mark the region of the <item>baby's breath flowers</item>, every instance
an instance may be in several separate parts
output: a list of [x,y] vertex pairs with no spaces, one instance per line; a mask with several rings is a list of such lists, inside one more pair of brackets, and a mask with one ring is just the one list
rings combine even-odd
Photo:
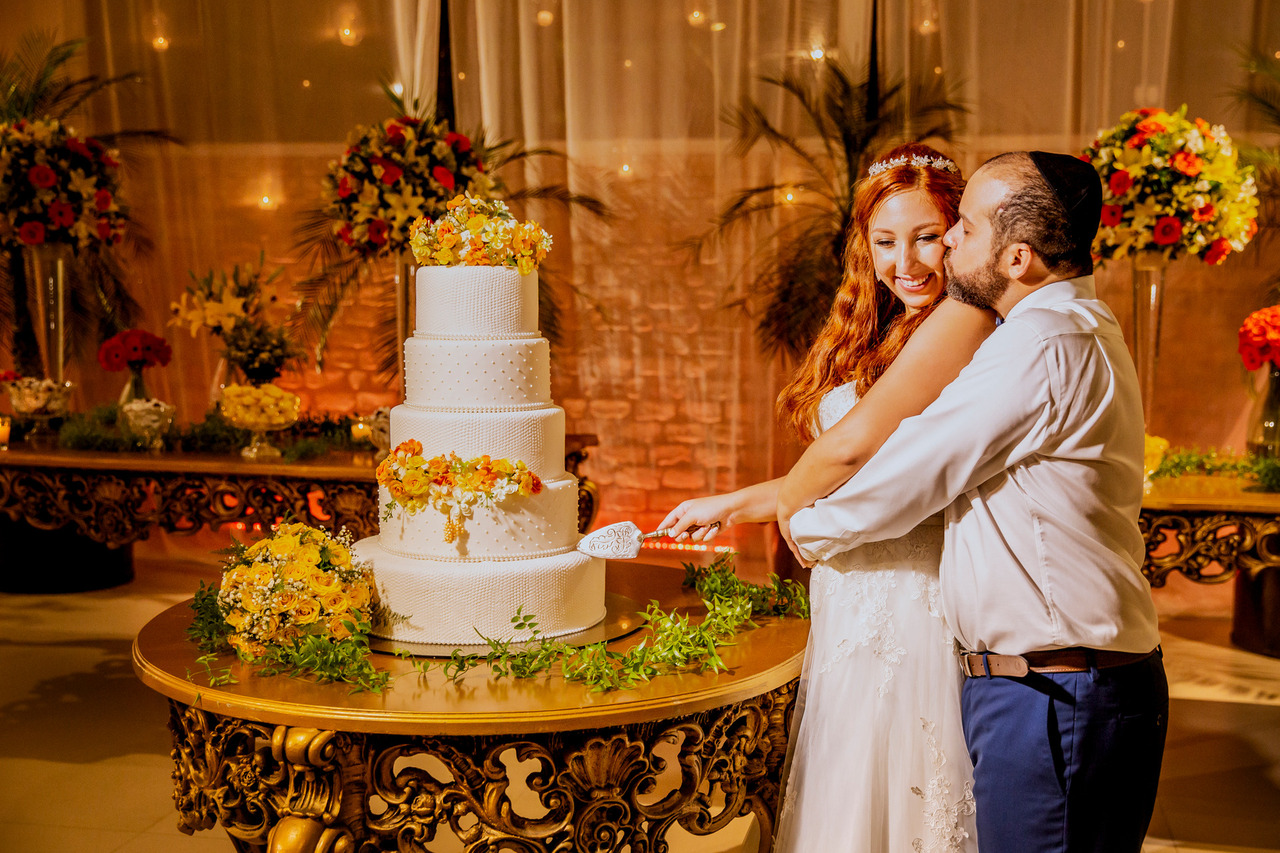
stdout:
[[410,227],[410,245],[417,263],[426,266],[500,266],[516,268],[522,276],[537,269],[551,247],[551,236],[534,221],[518,222],[502,201],[478,199],[468,194],[455,197],[448,202],[445,215],[434,221],[420,216]]
[[396,447],[377,467],[377,481],[388,490],[391,500],[385,508],[384,519],[389,518],[396,505],[411,515],[429,506],[447,515],[444,532],[446,542],[454,542],[463,531],[464,520],[472,515],[475,506],[493,506],[513,495],[534,496],[542,491],[543,483],[522,461],[512,462],[506,459],[493,460],[488,455],[465,461],[453,453],[428,459],[422,456],[423,446],[416,440],[407,440]]

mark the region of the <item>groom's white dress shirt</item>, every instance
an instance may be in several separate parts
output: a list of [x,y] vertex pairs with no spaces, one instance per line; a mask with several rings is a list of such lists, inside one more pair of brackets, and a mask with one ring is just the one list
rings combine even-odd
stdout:
[[805,557],[819,561],[867,542],[899,537],[945,507],[946,533],[940,573],[944,611],[957,638],[967,649],[1007,654],[1075,646],[1130,652],[1149,652],[1160,641],[1149,586],[1140,571],[1145,548],[1137,524],[1143,491],[1143,418],[1136,374],[1115,317],[1095,295],[1092,275],[1045,285],[1021,300],[977,351],[971,362],[921,415],[905,420],[870,461],[848,483],[791,518],[792,537]]

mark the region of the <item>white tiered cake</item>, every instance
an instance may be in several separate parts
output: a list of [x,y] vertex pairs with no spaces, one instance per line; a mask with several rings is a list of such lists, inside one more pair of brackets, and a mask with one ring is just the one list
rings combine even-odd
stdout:
[[[576,552],[578,483],[564,468],[565,412],[551,402],[549,344],[537,331],[537,272],[524,275],[506,267],[434,266],[417,270],[416,333],[405,342],[406,399],[389,416],[392,448],[409,439],[420,441],[424,458],[453,453],[464,460],[485,456],[523,462],[544,484],[537,495],[513,495],[490,507],[475,506],[456,541],[446,542],[447,515],[429,507],[412,514],[397,506],[380,524],[380,535],[355,542],[354,557],[372,562],[383,605],[396,616],[373,633],[398,641],[437,644],[479,643],[477,632],[497,639],[517,636],[510,619],[518,611],[535,616],[543,636],[570,635],[604,619],[604,561]],[[380,486],[380,506],[392,500],[386,486]]]

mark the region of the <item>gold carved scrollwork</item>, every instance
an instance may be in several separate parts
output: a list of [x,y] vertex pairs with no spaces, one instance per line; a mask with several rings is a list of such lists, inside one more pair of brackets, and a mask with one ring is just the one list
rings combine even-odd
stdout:
[[457,837],[467,849],[560,853],[630,849],[634,853],[660,853],[667,849],[666,832],[676,823],[695,835],[712,834],[739,816],[756,814],[764,850],[768,850],[778,803],[778,787],[797,681],[760,696],[681,718],[606,730],[526,735],[422,737],[347,733],[237,721],[171,702],[175,792],[184,832],[223,825],[241,849],[301,853],[425,853],[443,830]]
[[1273,515],[1236,513],[1143,511],[1138,522],[1147,548],[1143,571],[1153,587],[1163,586],[1171,572],[1181,572],[1190,580],[1207,583],[1220,583],[1232,579],[1238,570],[1254,574],[1266,567],[1280,564],[1280,519]]

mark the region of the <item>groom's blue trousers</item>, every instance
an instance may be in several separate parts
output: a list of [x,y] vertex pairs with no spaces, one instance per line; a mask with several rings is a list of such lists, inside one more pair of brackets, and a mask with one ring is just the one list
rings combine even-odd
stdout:
[[979,853],[1139,853],[1152,815],[1168,722],[1168,685],[1159,651],[1148,658],[1131,664],[1076,673],[1030,673],[1023,678],[971,677],[963,684],[962,707],[965,736],[974,765]]

